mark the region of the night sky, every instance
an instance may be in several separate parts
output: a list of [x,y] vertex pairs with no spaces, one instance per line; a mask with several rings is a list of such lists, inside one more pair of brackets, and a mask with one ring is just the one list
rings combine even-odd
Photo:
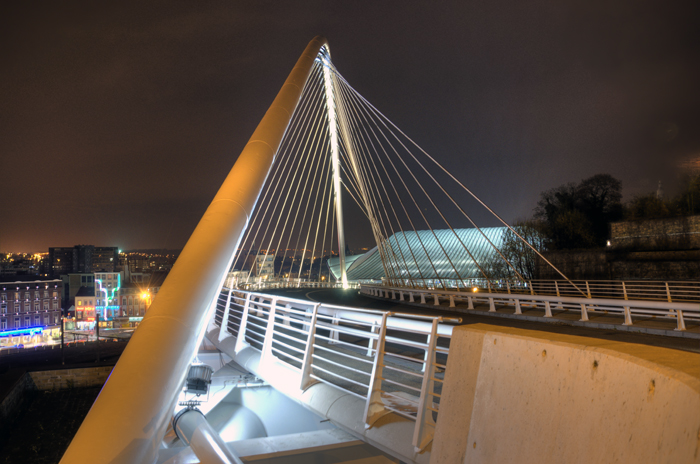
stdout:
[[[668,195],[676,192],[680,176],[700,159],[700,7],[698,0],[554,1],[408,2],[359,1],[257,2],[4,2],[0,8],[0,251],[46,251],[48,247],[87,244],[125,248],[181,248],[307,43],[318,33],[328,37],[335,65],[348,82],[509,221],[530,215],[542,190],[605,172],[622,179],[625,199],[655,190],[660,179]],[[349,243],[353,248],[372,244]]]

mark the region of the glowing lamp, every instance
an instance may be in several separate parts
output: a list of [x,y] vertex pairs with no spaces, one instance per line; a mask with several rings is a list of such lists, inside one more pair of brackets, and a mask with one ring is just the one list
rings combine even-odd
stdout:
[[472,290],[474,293],[478,292],[478,288],[477,287],[473,287]]

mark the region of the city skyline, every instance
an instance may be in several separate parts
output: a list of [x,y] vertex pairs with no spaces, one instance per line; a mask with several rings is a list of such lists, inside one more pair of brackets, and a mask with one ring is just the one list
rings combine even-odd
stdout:
[[[418,3],[355,3],[351,6],[309,2],[302,5],[142,5],[136,2],[113,6],[84,3],[2,6],[6,72],[2,74],[4,123],[0,129],[0,170],[4,174],[2,215],[9,220],[0,232],[0,251],[38,251],[81,243],[105,243],[124,249],[181,249],[306,43],[316,34],[327,35],[335,64],[353,86],[438,159],[453,167],[454,173],[508,221],[531,214],[541,191],[604,171],[622,180],[625,198],[655,190],[660,179],[669,195],[682,171],[696,165],[700,152],[700,92],[697,88],[700,52],[695,35],[699,6],[690,1],[631,3],[581,2],[522,4],[512,1],[500,6],[451,3],[439,8]],[[371,233],[359,227],[349,244],[352,249],[371,245]]]

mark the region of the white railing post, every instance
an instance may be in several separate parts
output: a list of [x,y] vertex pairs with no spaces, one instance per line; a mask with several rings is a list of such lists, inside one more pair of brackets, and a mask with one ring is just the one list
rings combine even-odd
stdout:
[[315,303],[312,312],[311,319],[309,325],[309,331],[302,364],[301,389],[305,390],[314,383],[317,382],[311,378],[313,359],[315,337],[315,333],[318,310],[320,303]]
[[[377,340],[372,337],[369,337],[368,344],[367,353],[365,354],[369,357],[371,357],[374,351],[376,351],[377,347]],[[378,334],[379,332],[379,326],[375,322],[370,329],[372,334]]]
[[454,307],[455,307],[454,295],[450,295],[449,298],[449,307],[453,308]]
[[489,308],[488,312],[496,312],[494,300],[494,298],[490,297],[489,298]]
[[668,302],[672,302],[672,299],[668,282],[665,282],[665,287],[667,296],[667,300]]
[[632,325],[631,312],[630,307],[625,305],[624,310],[624,316],[625,320],[623,324],[623,325],[628,326]]
[[365,426],[367,428],[371,427],[378,419],[390,412],[384,405],[381,395],[381,385],[383,374],[386,327],[387,318],[391,313],[388,312],[383,314],[380,329],[377,338],[377,347],[375,354],[373,366],[369,384],[364,414]]
[[552,315],[550,303],[548,300],[545,300],[545,316],[543,317],[552,317]]
[[[330,344],[336,344],[339,340],[339,331],[337,330],[330,330],[329,337],[330,340],[327,342]],[[339,326],[339,317],[337,316],[337,312],[334,312],[331,320],[331,324],[335,326]]]
[[589,285],[589,283],[588,281],[584,282],[586,283],[587,296],[590,300],[591,297],[592,299]]
[[562,296],[560,294],[558,283],[555,279],[554,284],[555,284],[556,296],[558,297]]
[[622,281],[622,285],[623,293],[624,300],[628,300],[628,297],[625,283],[626,282]]
[[520,301],[517,297],[514,301],[515,307],[515,314],[517,315],[521,315],[522,313],[521,308]]
[[678,309],[676,309],[677,323],[677,328],[673,330],[680,331],[685,331],[686,329],[685,323],[684,321],[683,314],[682,310]]
[[440,305],[439,298],[437,293],[434,293],[434,305],[438,306]]
[[225,309],[223,314],[219,333],[218,338],[218,342],[224,339],[227,332],[228,319],[230,311],[230,303],[233,291],[233,289],[229,289],[229,292],[227,297]]
[[581,309],[581,317],[580,321],[584,321],[584,322],[589,320],[588,315],[587,308],[585,303],[581,303],[580,305]]
[[421,298],[420,303],[422,304],[426,304],[425,295],[425,293],[421,292],[420,297],[421,295]]
[[405,301],[404,296],[404,292],[402,291],[399,292],[400,297],[399,300],[401,301]]
[[409,292],[409,302],[415,302],[414,298],[414,294],[413,292]]
[[252,295],[249,291],[246,295],[246,299],[244,305],[241,317],[241,321],[236,339],[235,352],[237,353],[249,344],[245,341],[245,335],[247,327],[247,323],[250,305]]
[[474,307],[473,304],[473,300],[471,296],[469,296],[467,297],[468,303],[468,308],[466,309],[472,309],[473,311]]
[[268,316],[268,321],[263,345],[260,360],[260,365],[263,366],[267,363],[272,355],[272,347],[274,331],[274,326],[276,314],[276,307],[277,299],[275,296],[271,301]]
[[435,351],[437,340],[438,317],[433,320],[430,336],[429,334],[428,347],[426,351],[426,359],[424,365],[424,370],[414,433],[412,443],[418,453],[427,446],[433,439],[435,428],[435,423],[432,412],[433,407],[432,392],[434,388],[435,364]]

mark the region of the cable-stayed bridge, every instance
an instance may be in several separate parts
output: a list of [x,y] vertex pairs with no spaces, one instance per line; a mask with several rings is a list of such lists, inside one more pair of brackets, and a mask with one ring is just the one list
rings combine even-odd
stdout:
[[[348,434],[381,449],[372,462],[458,462],[500,461],[513,451],[491,449],[493,438],[479,435],[504,418],[490,412],[485,397],[515,398],[498,374],[551,356],[563,363],[572,356],[628,370],[631,402],[637,399],[635,379],[648,375],[646,367],[608,353],[598,356],[580,348],[501,333],[452,329],[461,319],[456,316],[397,312],[319,303],[263,290],[273,287],[354,287],[373,297],[451,308],[487,305],[489,312],[506,307],[519,317],[527,307],[550,319],[558,312],[576,312],[584,323],[593,312],[619,313],[628,327],[637,315],[653,315],[672,321],[678,332],[687,332],[686,322],[700,317],[697,286],[666,283],[640,290],[632,283],[622,284],[622,295],[615,284],[571,281],[561,273],[561,281],[532,281],[522,255],[547,262],[523,230],[512,228],[434,157],[420,147],[350,85],[334,67],[326,40],[317,36],[305,50],[198,225],[61,462],[241,462],[257,444],[243,440],[266,436],[232,431],[279,428],[263,417],[238,421],[242,411],[225,398],[264,382]],[[347,256],[346,238],[365,229],[369,230],[377,246],[364,255]],[[316,425],[306,429],[320,449],[349,441]],[[653,417],[671,421],[677,416],[647,406],[639,420],[646,425]],[[653,452],[686,457],[688,447],[663,443]],[[501,228],[480,228],[475,218],[486,211]],[[510,403],[509,420],[525,419],[532,414]],[[646,452],[646,437],[620,449]],[[700,402],[690,389],[672,401]],[[682,417],[683,428],[700,427],[695,417]],[[283,453],[280,442],[266,441],[263,445]],[[673,383],[673,375],[665,370],[659,382]],[[617,440],[605,441],[603,450],[616,450]],[[455,423],[468,429],[458,437]],[[557,369],[541,375],[560,376]],[[209,383],[219,388],[207,393]]]

